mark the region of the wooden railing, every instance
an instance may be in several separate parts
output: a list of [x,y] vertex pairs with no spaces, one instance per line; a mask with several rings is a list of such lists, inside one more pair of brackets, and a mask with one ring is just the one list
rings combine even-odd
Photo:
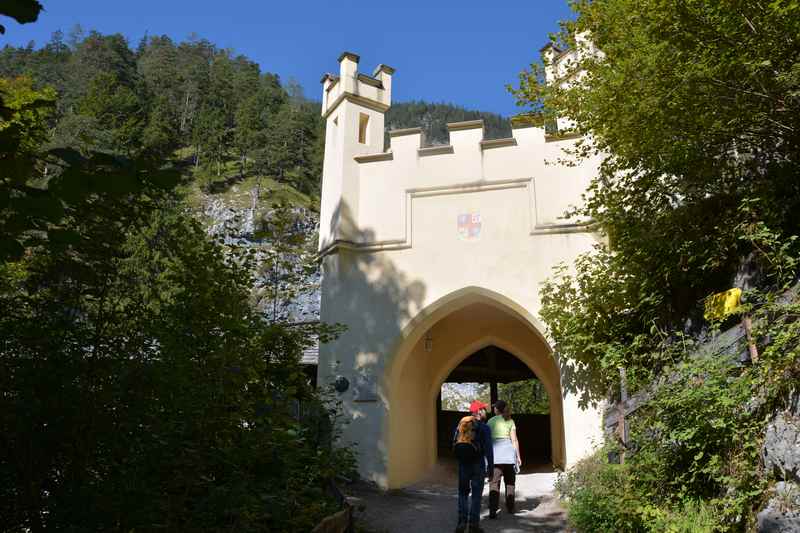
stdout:
[[[645,405],[655,394],[664,383],[673,383],[678,377],[674,374],[629,397],[624,390],[624,373],[623,375],[623,385],[620,400],[609,405],[604,414],[604,429],[609,434],[616,434],[616,438],[624,448],[628,447],[628,432],[626,417]],[[692,357],[708,357],[713,356],[726,357],[742,364],[752,358],[751,347],[753,343],[749,331],[750,327],[744,319],[743,322],[731,327],[708,342],[702,344]],[[620,458],[620,462],[624,462],[624,452]]]
[[313,529],[311,533],[351,533],[354,531],[353,512],[352,507],[334,481],[329,482],[328,489],[343,508],[339,511],[326,517]]
[[351,533],[353,530],[353,517],[352,506],[345,502],[345,508],[338,512],[325,518],[325,519],[312,530],[312,533]]

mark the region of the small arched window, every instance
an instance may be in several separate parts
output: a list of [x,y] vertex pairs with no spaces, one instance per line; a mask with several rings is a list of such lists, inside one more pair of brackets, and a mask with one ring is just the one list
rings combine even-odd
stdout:
[[360,113],[359,120],[358,142],[361,144],[367,144],[367,138],[369,118],[368,114]]

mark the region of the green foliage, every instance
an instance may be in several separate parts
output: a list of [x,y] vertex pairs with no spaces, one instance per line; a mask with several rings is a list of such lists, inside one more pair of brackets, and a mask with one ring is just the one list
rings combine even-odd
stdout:
[[86,95],[77,103],[78,114],[92,119],[92,129],[96,136],[93,145],[106,152],[118,152],[131,156],[137,151],[137,145],[141,140],[144,121],[142,106],[133,89],[122,84],[114,73],[101,73],[94,77],[90,83]]
[[[11,2],[6,2],[0,9],[0,15],[11,17],[21,24],[35,22],[43,7],[37,0],[16,0]],[[5,34],[5,27],[0,24],[0,34]]]
[[499,384],[498,389],[499,398],[507,401],[510,406],[513,413],[528,414],[550,414],[549,398],[545,389],[541,381],[537,379]]
[[[144,37],[134,51],[122,35],[85,34],[78,26],[66,40],[59,31],[42,49],[5,47],[0,52],[0,77],[30,76],[36,88],[53,87],[59,96],[58,105],[47,122],[53,131],[50,146],[74,149],[86,154],[99,151],[153,161],[172,158],[186,170],[192,165],[191,177],[206,193],[221,193],[237,183],[253,177],[277,181],[313,198],[319,195],[324,145],[324,126],[317,103],[307,99],[296,82],[290,81],[283,86],[277,74],[262,73],[254,61],[195,37],[178,43],[166,36]],[[510,136],[509,122],[499,115],[466,110],[454,105],[415,102],[394,104],[387,113],[386,129],[422,126],[430,144],[447,143],[446,123],[484,118],[487,138]]]
[[632,441],[636,443],[636,453],[631,456],[630,463],[638,490],[646,500],[668,504],[675,501],[704,498],[721,511],[718,518],[722,524],[734,529],[761,496],[765,487],[758,477],[758,463],[764,420],[763,412],[754,415],[753,408],[745,408],[756,390],[751,375],[723,359],[701,357],[682,363],[670,375],[651,401],[632,419]]
[[775,409],[781,409],[800,376],[800,328],[794,318],[798,303],[766,304],[756,315],[763,325],[762,334],[776,339],[762,351],[758,363],[750,367],[743,367],[719,356],[691,356],[672,368],[656,386],[652,398],[629,418],[631,449],[627,451],[624,484],[610,474],[586,476],[585,468],[567,476],[571,484],[562,493],[576,503],[575,521],[582,520],[595,499],[606,500],[604,489],[624,491],[620,498],[637,500],[635,506],[648,519],[643,521],[656,531],[671,531],[663,524],[670,524],[677,531],[695,531],[679,524],[681,513],[669,510],[691,505],[714,510],[703,517],[704,528],[697,531],[741,531],[752,525],[753,516],[765,496],[769,477],[760,467],[761,438],[767,421]]
[[[650,391],[650,400],[629,418],[631,441],[624,467],[596,464],[590,475],[576,478],[568,491],[571,517],[589,532],[593,518],[610,530],[742,531],[750,527],[768,480],[759,463],[760,440],[766,421],[798,383],[798,334],[794,298],[783,294],[797,278],[800,191],[797,187],[800,149],[800,3],[793,1],[758,2],[579,0],[571,2],[578,16],[553,37],[557,61],[569,56],[565,77],[547,85],[544,78],[549,64],[535,65],[521,75],[515,95],[529,110],[524,119],[545,124],[566,116],[573,122],[567,132],[591,132],[563,157],[568,164],[598,154],[602,162],[581,207],[572,212],[595,221],[606,242],[575,262],[573,270],[562,266],[542,289],[542,313],[565,369],[563,384],[579,393],[584,403],[610,398],[619,390],[620,368],[626,371],[629,391]],[[698,355],[699,350],[724,324],[704,324],[701,302],[707,295],[733,286],[737,275],[749,274],[759,290],[748,293],[740,313],[749,313],[757,326],[760,356],[751,366],[741,366],[720,355]],[[699,524],[681,522],[681,514],[696,509]],[[625,508],[615,507],[611,494],[630,503]],[[579,52],[575,57],[560,54],[567,47]]]
[[147,162],[112,157],[99,153],[82,154],[70,149],[44,150],[42,146],[47,134],[46,120],[53,111],[55,98],[51,90],[35,91],[28,80],[21,78],[13,82],[1,81],[2,113],[0,120],[0,145],[4,149],[0,160],[0,260],[19,258],[26,247],[48,242],[54,246],[62,246],[81,238],[75,228],[69,224],[71,215],[98,203],[113,202],[145,194],[152,194],[175,185],[178,175],[169,168],[159,168]]
[[[752,526],[755,512],[764,501],[770,477],[761,467],[760,454],[765,426],[772,414],[784,408],[800,379],[800,305],[796,298],[796,268],[799,257],[795,238],[784,239],[762,223],[742,223],[742,238],[756,249],[760,263],[770,266],[768,280],[771,291],[750,291],[740,312],[752,315],[759,357],[752,365],[742,366],[738,361],[711,351],[700,352],[702,345],[676,332],[660,346],[652,358],[675,363],[664,367],[659,378],[649,385],[650,399],[627,419],[630,430],[629,449],[623,449],[617,442],[607,445],[617,453],[626,452],[624,485],[612,474],[586,476],[586,466],[567,476],[566,488],[561,492],[577,506],[570,505],[570,517],[579,523],[588,525],[592,509],[606,509],[606,491],[622,490],[621,499],[633,499],[646,524],[654,531],[695,531],[681,522],[682,508],[695,506],[704,526],[696,531],[742,531]],[[617,516],[617,511],[611,508],[610,515]],[[615,468],[595,465],[591,468]]]
[[[123,37],[75,34],[66,48],[59,35],[42,51],[5,49],[0,54],[0,65],[30,72],[55,85],[62,98],[26,79],[1,80],[0,142],[0,389],[0,511],[3,531],[308,531],[339,505],[327,489],[333,478],[353,475],[354,455],[338,442],[338,407],[327,394],[312,390],[298,360],[307,346],[330,339],[337,329],[315,324],[287,324],[266,318],[251,302],[254,270],[262,259],[253,250],[225,247],[212,239],[174,190],[178,175],[163,158],[181,143],[188,147],[202,111],[210,109],[217,120],[208,132],[221,163],[226,163],[234,99],[248,93],[250,85],[264,83],[282,91],[275,78],[262,77],[253,64],[202,42],[187,44],[175,78],[159,78],[155,73],[181,55],[166,39],[157,41],[158,51],[139,73],[136,62],[147,53],[147,42],[134,54]],[[301,252],[293,219],[265,212],[265,224],[285,231],[286,240],[270,234],[281,261],[291,265]],[[282,272],[277,298],[291,298],[294,279]]]
[[666,362],[654,348],[658,340],[652,336],[646,320],[651,319],[661,300],[658,295],[642,291],[640,278],[621,254],[610,252],[600,245],[592,253],[579,256],[574,263],[574,274],[570,274],[566,266],[561,266],[554,272],[554,276],[543,284],[541,291],[542,305],[541,315],[558,346],[559,353],[564,355],[565,385],[579,393],[583,404],[605,397],[611,384],[618,380],[617,368],[626,367],[633,390],[653,376]]
[[40,91],[35,90],[30,79],[22,77],[11,80],[0,79],[0,95],[2,95],[3,113],[0,130],[3,134],[4,159],[21,156],[30,158],[47,138],[47,118],[51,114],[55,104],[55,92],[47,89]]
[[255,307],[263,311],[264,315],[272,322],[286,322],[292,314],[292,306],[296,304],[300,296],[307,296],[318,289],[314,275],[318,270],[316,246],[319,238],[314,228],[314,222],[305,212],[285,203],[278,203],[260,217],[260,226],[254,235],[264,243],[255,247],[256,255],[256,269],[258,281],[254,289]]
[[570,72],[584,72],[578,84],[544,84],[544,66],[535,65],[521,76],[516,95],[541,120],[569,116],[577,131],[592,131],[566,159],[602,154],[602,165],[578,213],[595,221],[607,237],[610,250],[578,262],[577,272],[547,286],[544,312],[563,358],[570,361],[577,376],[593,378],[585,399],[600,399],[615,380],[616,367],[625,365],[636,386],[668,363],[655,349],[671,331],[694,330],[701,319],[697,303],[708,294],[728,288],[742,257],[753,251],[752,244],[740,238],[741,222],[766,224],[784,238],[797,232],[800,195],[796,185],[800,124],[798,62],[800,15],[795,1],[764,4],[740,1],[729,4],[700,0],[674,4],[658,1],[606,0],[572,2],[578,16],[554,38],[557,46],[578,48],[575,33],[587,35],[603,55],[587,53],[575,61]]
[[683,500],[672,506],[656,506],[642,498],[632,477],[635,466],[610,464],[599,453],[583,460],[567,473],[560,476],[556,483],[556,490],[567,504],[569,523],[580,533],[711,533],[717,530],[718,518],[716,509],[711,505],[700,500]]
[[646,505],[641,508],[641,516],[649,531],[653,533],[713,533],[717,528],[717,517],[715,508],[701,500],[688,500],[673,508],[667,509],[652,507]]
[[[250,272],[247,255],[232,261],[224,249],[206,239],[204,228],[179,206],[166,203],[146,214],[141,207],[103,206],[72,220],[84,238],[65,251],[49,247],[31,251],[21,263],[4,263],[0,285],[2,386],[0,475],[4,479],[2,513],[12,531],[72,528],[91,530],[122,530],[307,531],[336,505],[323,491],[326,480],[346,473],[354,466],[350,453],[329,445],[330,431],[321,426],[328,413],[309,387],[298,363],[299,354],[319,331],[269,325],[249,306]],[[105,217],[113,214],[125,224],[122,231]]]
[[580,532],[615,533],[631,533],[645,531],[641,518],[637,510],[638,503],[630,489],[629,469],[622,465],[607,464],[598,453],[579,462],[568,472],[560,476],[556,485],[557,493],[567,502],[569,522]]
[[309,188],[308,184],[313,183],[312,176],[321,176],[321,164],[322,144],[316,144],[316,139],[325,137],[321,127],[316,125],[315,109],[306,105],[297,106],[286,104],[279,108],[271,119],[273,124],[271,134],[262,136],[265,141],[255,153],[255,165],[263,172],[273,171],[279,180],[288,182],[301,192],[308,193],[316,191],[315,187]]
[[194,38],[177,44],[165,35],[145,38],[134,51],[123,36],[75,30],[67,45],[59,33],[42,49],[6,47],[0,51],[0,77],[30,76],[39,87],[52,86],[60,96],[58,105],[48,122],[53,129],[52,146],[76,149],[85,154],[100,151],[132,158],[160,161],[189,149],[190,160],[176,161],[182,164],[194,163],[195,175],[207,191],[215,191],[229,187],[231,182],[254,175],[276,179],[310,195],[318,195],[322,164],[324,128],[317,104],[307,101],[298,87],[282,87],[277,75],[261,72],[257,64],[246,58],[216,47],[208,41]]
[[387,131],[397,129],[416,127],[422,127],[426,143],[436,145],[449,143],[449,136],[446,123],[480,119],[484,120],[486,139],[511,137],[510,123],[507,119],[499,115],[492,113],[468,110],[451,104],[439,103],[429,103],[420,101],[415,102],[394,103],[386,115],[385,122]]
[[442,409],[446,411],[457,411],[468,412],[470,403],[474,400],[479,400],[487,404],[491,403],[490,387],[488,383],[459,383],[447,382],[442,384],[441,391],[441,395]]

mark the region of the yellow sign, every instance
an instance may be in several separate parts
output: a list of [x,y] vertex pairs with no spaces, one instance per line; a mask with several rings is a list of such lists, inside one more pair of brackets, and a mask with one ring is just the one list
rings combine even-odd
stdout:
[[705,299],[705,308],[704,317],[708,320],[712,320],[721,319],[737,311],[740,304],[742,290],[738,288],[734,288],[729,290],[711,295]]

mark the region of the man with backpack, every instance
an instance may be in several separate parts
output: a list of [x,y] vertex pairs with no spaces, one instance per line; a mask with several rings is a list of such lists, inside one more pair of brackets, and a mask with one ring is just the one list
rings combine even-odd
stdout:
[[458,524],[456,528],[456,533],[465,533],[468,528],[469,533],[484,533],[479,524],[481,499],[486,476],[493,471],[493,448],[490,429],[486,423],[488,405],[475,399],[470,406],[470,415],[462,418],[459,423],[454,434],[453,445],[454,454],[458,462],[458,472],[459,476],[458,487]]

